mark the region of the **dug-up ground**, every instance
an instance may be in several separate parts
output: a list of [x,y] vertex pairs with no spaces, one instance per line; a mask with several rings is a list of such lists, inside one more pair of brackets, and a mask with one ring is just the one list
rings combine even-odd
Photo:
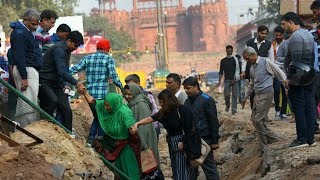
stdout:
[[[295,124],[285,120],[278,121],[274,120],[268,123],[269,127],[280,136],[282,140],[269,146],[261,153],[255,131],[250,119],[251,110],[247,107],[242,110],[239,104],[237,114],[233,115],[229,112],[224,112],[224,107],[223,95],[214,89],[209,89],[208,93],[213,96],[217,102],[218,116],[220,123],[220,148],[214,152],[218,167],[221,179],[226,180],[240,179],[245,180],[254,180],[258,179],[269,180],[280,179],[286,180],[303,179],[307,180],[320,179],[320,136],[315,136],[318,146],[292,149],[294,148],[288,148],[289,143],[296,137],[295,132]],[[114,179],[114,175],[103,163],[98,156],[92,149],[85,146],[85,139],[87,135],[92,118],[91,112],[88,106],[83,100],[80,99],[71,104],[75,115],[73,122],[77,138],[73,139],[59,127],[46,121],[40,121],[29,125],[26,129],[45,141],[45,142],[30,149],[23,146],[15,147],[8,147],[5,141],[0,141],[0,179],[47,179]],[[172,179],[168,149],[165,139],[166,132],[162,129],[162,134],[160,135],[159,148],[161,159],[161,167],[165,176],[168,180]],[[17,142],[26,143],[32,141],[25,136],[18,132],[11,135]],[[269,119],[273,119],[274,111],[272,107],[269,114]],[[199,179],[205,179],[201,173]]]

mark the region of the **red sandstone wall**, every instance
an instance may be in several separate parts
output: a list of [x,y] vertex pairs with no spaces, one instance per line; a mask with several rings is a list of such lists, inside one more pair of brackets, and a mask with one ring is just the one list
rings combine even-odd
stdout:
[[[167,13],[167,31],[168,49],[173,52],[178,51],[182,52],[193,51],[224,51],[226,44],[232,44],[232,30],[228,25],[227,8],[224,0],[220,0],[215,3],[208,3],[189,7],[187,11],[185,8],[176,7],[164,9]],[[118,29],[122,28],[126,30],[135,37],[137,43],[136,46],[138,51],[145,51],[145,46],[148,46],[153,49],[157,36],[157,26],[156,9],[140,9],[131,12],[115,10],[107,11],[105,15],[111,23],[115,25]]]

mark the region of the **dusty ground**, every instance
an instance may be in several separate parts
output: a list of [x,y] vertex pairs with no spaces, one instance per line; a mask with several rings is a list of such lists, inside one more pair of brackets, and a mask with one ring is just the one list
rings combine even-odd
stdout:
[[[94,152],[93,149],[86,147],[86,137],[88,133],[89,125],[92,121],[89,108],[81,100],[76,102],[71,105],[76,108],[74,116],[74,126],[77,137],[74,139],[62,129],[56,125],[46,121],[38,121],[26,127],[26,129],[40,138],[45,142],[41,144],[34,146],[30,150],[22,146],[13,148],[9,147],[2,141],[0,141],[0,179],[54,179],[54,176],[58,178],[64,175],[64,179],[113,179],[114,177],[113,173],[108,169],[100,159],[97,153]],[[10,136],[18,142],[24,144],[34,141],[19,131]]]
[[[251,111],[248,106],[243,110],[238,105],[238,113],[232,116],[230,112],[224,112],[225,105],[224,104],[223,95],[215,90],[204,89],[217,100],[218,117],[221,125],[219,130],[221,135],[220,146],[214,153],[221,179],[242,179],[246,180],[261,179],[283,179],[287,180],[296,179],[320,179],[320,150],[319,146],[293,149],[287,146],[295,137],[295,124],[287,122],[287,120],[271,122],[267,125],[283,139],[279,142],[275,143],[266,148],[264,154],[262,154],[255,134],[255,130],[250,120]],[[0,179],[55,179],[53,169],[63,169],[64,179],[82,179],[80,175],[85,175],[102,179],[113,179],[113,175],[106,167],[92,149],[85,147],[85,143],[92,118],[91,110],[85,102],[80,99],[72,104],[72,108],[74,113],[74,127],[78,138],[73,139],[59,127],[48,122],[42,121],[29,125],[26,129],[43,139],[44,143],[29,149],[22,147],[18,147],[12,148],[2,141],[0,141]],[[171,179],[172,174],[171,170],[167,144],[165,140],[166,131],[162,128],[162,134],[160,135],[159,148],[161,160],[161,167],[167,180]],[[20,133],[15,133],[12,137],[19,142],[28,142],[31,140]],[[273,119],[274,113],[274,108],[271,108],[268,118]],[[200,180],[205,179],[202,173],[199,177]],[[320,137],[316,136],[316,141],[320,141]],[[313,165],[308,159],[313,159]],[[156,96],[159,91],[155,91]]]
[[[307,160],[310,157],[320,158],[320,153],[319,142],[317,147],[295,148],[297,149],[288,148],[288,145],[296,138],[295,123],[291,123],[287,120],[274,120],[274,107],[271,108],[268,116],[272,121],[268,123],[268,127],[272,129],[278,136],[282,138],[279,142],[269,145],[264,154],[261,153],[255,131],[250,119],[251,111],[248,104],[243,110],[238,103],[238,113],[232,116],[230,112],[224,112],[225,104],[223,99],[223,95],[214,90],[208,92],[217,100],[218,117],[221,124],[220,129],[221,138],[220,143],[220,148],[214,152],[217,162],[221,179],[274,179],[320,179],[320,165],[316,163],[310,166]],[[316,135],[316,141],[320,141],[320,136]]]
[[32,153],[30,150],[23,146],[14,147],[9,147],[3,140],[0,144],[0,175],[1,179],[45,179],[49,180],[56,179],[53,175],[52,170],[53,165],[47,162],[43,156]]

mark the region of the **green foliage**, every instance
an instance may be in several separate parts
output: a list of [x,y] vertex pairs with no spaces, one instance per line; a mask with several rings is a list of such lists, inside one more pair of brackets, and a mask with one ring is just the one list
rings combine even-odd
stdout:
[[[110,40],[111,45],[113,53],[113,58],[117,61],[117,65],[118,65],[123,63],[132,61],[132,59],[136,59],[141,56],[141,53],[137,52],[131,52],[131,55],[127,55],[127,47],[130,47],[131,49],[135,49],[135,42],[133,38],[125,31],[123,29],[117,30],[113,25],[109,23],[106,17],[96,16],[85,16],[83,17],[84,25],[84,31],[102,31],[103,34],[106,39]],[[116,52],[118,51],[124,51],[122,52]]]
[[7,35],[11,32],[11,28],[9,26],[10,21],[14,21],[18,20],[22,18],[22,16],[26,10],[31,8],[35,9],[39,12],[41,13],[43,9],[50,9],[55,10],[59,17],[60,16],[68,16],[73,15],[74,8],[77,4],[78,0],[1,0],[0,3],[0,14],[1,24],[3,27],[4,31]]
[[261,4],[261,8],[263,11],[268,13],[268,18],[265,19],[260,23],[267,24],[271,22],[274,22],[278,24],[279,24],[280,20],[280,0],[263,0],[263,2]]

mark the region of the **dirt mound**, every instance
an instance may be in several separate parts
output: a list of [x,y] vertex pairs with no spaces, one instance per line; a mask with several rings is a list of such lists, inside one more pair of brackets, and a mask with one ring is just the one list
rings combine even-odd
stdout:
[[42,179],[51,180],[56,179],[53,175],[53,164],[47,162],[43,156],[30,151],[29,149],[23,146],[13,147],[9,147],[5,142],[1,141],[0,144],[0,175],[1,179]]
[[[223,94],[219,93],[216,88],[214,88],[209,90],[208,94],[213,96],[217,103],[218,118],[221,125],[219,129],[221,137],[219,144],[220,144],[220,148],[214,152],[218,166],[221,179],[237,179],[250,180],[261,179],[265,180],[274,179],[283,179],[287,180],[296,179],[316,179],[320,177],[319,168],[320,170],[320,150],[319,145],[315,147],[295,148],[289,148],[288,146],[296,137],[295,123],[291,123],[287,120],[273,120],[274,114],[274,107],[270,108],[269,117],[272,121],[267,123],[268,127],[274,131],[281,139],[279,142],[268,145],[268,147],[264,149],[264,154],[260,149],[257,136],[255,133],[255,129],[250,121],[251,111],[248,103],[245,109],[241,108],[240,104],[238,104],[237,114],[233,115],[229,112],[224,112],[225,104]],[[315,140],[319,142],[320,138],[317,134]],[[311,163],[309,162],[311,158],[315,159]]]
[[73,112],[73,127],[77,136],[86,140],[88,136],[90,127],[93,120],[93,116],[91,110],[89,106],[84,99],[81,98],[76,100],[71,101],[71,108]]
[[[73,139],[62,129],[58,126],[46,121],[40,121],[32,124],[26,127],[25,129],[36,135],[45,142],[41,144],[33,147],[32,146],[31,151],[36,154],[44,157],[46,161],[50,163],[60,167],[65,170],[64,174],[64,178],[69,179],[78,179],[82,176],[84,176],[107,179],[113,179],[113,173],[109,171],[100,159],[97,153],[94,152],[93,149],[85,147],[85,143],[82,138]],[[29,143],[33,140],[23,134],[19,132],[17,132],[11,135],[12,138],[21,143]],[[35,168],[42,165],[39,165]]]

